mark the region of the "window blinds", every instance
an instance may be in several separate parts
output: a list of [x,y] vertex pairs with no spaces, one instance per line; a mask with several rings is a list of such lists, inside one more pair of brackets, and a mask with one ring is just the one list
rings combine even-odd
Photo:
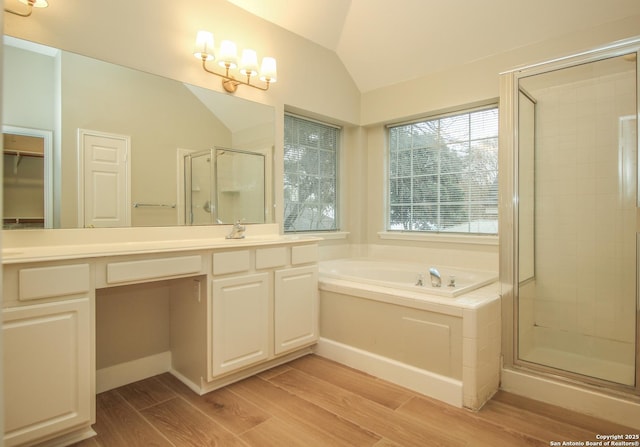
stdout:
[[393,230],[484,234],[498,234],[498,110],[496,106],[486,109],[478,110],[395,126],[389,127],[389,196],[388,229]]
[[338,230],[337,212],[337,158],[340,136],[340,128],[330,125],[292,115],[286,114],[284,126],[284,228],[285,232]]

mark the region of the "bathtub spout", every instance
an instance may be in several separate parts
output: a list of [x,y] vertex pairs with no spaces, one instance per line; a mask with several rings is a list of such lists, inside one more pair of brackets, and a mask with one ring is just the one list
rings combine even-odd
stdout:
[[441,276],[439,272],[435,267],[430,267],[429,271],[431,282],[432,287],[441,287]]

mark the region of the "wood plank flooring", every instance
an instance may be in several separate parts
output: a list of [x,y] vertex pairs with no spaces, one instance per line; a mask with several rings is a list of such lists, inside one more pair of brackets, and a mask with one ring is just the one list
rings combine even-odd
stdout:
[[424,446],[550,446],[552,441],[596,441],[596,434],[631,434],[639,431],[502,392],[498,394],[478,412],[455,408],[315,355],[310,355],[203,396],[198,396],[169,374],[160,375],[97,395],[97,422],[94,427],[98,437],[78,443],[75,447],[192,446],[257,447],[368,446],[375,447]]

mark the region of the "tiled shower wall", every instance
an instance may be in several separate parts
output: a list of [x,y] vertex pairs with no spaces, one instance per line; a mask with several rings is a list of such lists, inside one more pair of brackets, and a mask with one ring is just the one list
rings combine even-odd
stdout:
[[535,173],[535,279],[520,287],[520,320],[521,352],[540,346],[622,363],[633,362],[635,353],[636,276],[636,178],[635,71],[631,70],[622,73],[598,75],[589,79],[546,88],[531,92],[537,101]]

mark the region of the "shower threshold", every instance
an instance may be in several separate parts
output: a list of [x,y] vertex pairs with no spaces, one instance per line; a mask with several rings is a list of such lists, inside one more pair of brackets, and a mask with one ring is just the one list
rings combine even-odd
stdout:
[[543,347],[534,347],[525,352],[520,354],[520,359],[529,362],[591,377],[619,384],[631,386],[635,385],[635,366],[633,362],[629,364],[583,355],[561,350]]

